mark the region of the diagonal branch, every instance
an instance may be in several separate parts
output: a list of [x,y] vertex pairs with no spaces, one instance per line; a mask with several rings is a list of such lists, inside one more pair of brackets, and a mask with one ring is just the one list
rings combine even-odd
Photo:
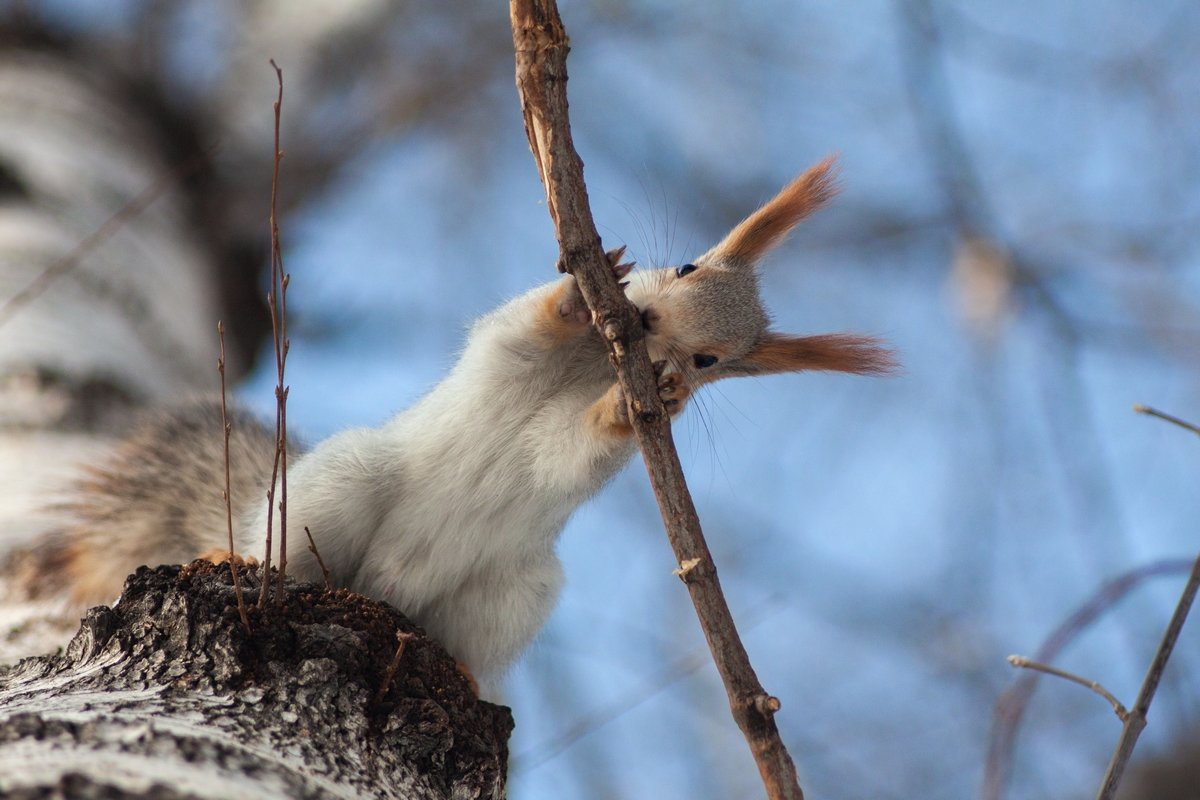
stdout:
[[1147,672],[1135,702],[1126,719],[1097,796],[1097,800],[1112,800],[1115,796],[1121,778],[1141,732],[1146,727],[1149,708],[1176,642],[1188,615],[1200,585],[1200,556],[1194,562],[1180,599]]
[[[1137,587],[1150,578],[1186,572],[1192,564],[1192,560],[1175,558],[1157,561],[1129,571],[1105,582],[1085,603],[1059,624],[1038,649],[1034,658],[1040,662],[1054,661],[1067,645]],[[1002,693],[995,703],[987,750],[982,791],[980,797],[984,800],[1000,800],[1008,783],[1019,727],[1038,682],[1037,674],[1031,673],[1021,677]]]
[[639,319],[608,267],[590,210],[580,159],[572,144],[566,95],[568,40],[554,0],[510,0],[517,78],[527,136],[543,183],[560,248],[559,269],[574,275],[600,333],[610,346],[610,356],[629,404],[629,414],[677,561],[686,566],[679,575],[689,590],[698,618],[727,692],[733,716],[747,740],[771,800],[803,800],[795,768],[772,717],[780,704],[761,687],[734,625],[673,444],[669,418],[661,402]]
[[[1122,775],[1142,730],[1146,727],[1148,711],[1176,642],[1200,588],[1200,555],[1193,562],[1186,584],[1145,676],[1134,704],[1127,717],[1097,795],[1097,800],[1110,800],[1115,797]],[[1200,428],[1177,417],[1143,406],[1135,406],[1135,411],[1153,415],[1193,432],[1200,432]]]

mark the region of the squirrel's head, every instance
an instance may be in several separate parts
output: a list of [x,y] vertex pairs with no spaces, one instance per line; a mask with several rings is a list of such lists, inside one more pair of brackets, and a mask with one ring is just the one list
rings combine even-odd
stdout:
[[693,386],[726,377],[808,370],[827,370],[866,374],[882,374],[894,369],[893,355],[873,338],[849,334],[799,336],[772,331],[759,295],[757,267],[764,255],[780,243],[795,225],[836,193],[832,158],[827,158],[790,183],[780,193],[732,229],[723,240],[693,262],[677,267],[631,272],[627,296],[641,311],[651,358],[668,361],[672,368],[685,373]]

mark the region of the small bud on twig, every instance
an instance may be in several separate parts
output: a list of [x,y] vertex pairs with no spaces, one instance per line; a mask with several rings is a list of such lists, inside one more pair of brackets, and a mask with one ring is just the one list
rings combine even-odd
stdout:
[[781,703],[778,698],[764,694],[756,697],[754,701],[754,705],[757,711],[764,716],[770,716],[781,710]]
[[1034,661],[1019,655],[1009,655],[1006,660],[1015,668],[1025,668],[1056,676],[1088,688],[1108,701],[1116,714],[1124,723],[1129,717],[1129,711],[1106,689],[1096,681],[1087,679],[1061,669]]

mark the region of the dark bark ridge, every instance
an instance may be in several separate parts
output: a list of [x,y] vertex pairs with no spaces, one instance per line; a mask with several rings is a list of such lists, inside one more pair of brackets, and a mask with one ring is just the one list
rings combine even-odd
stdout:
[[[59,797],[292,797],[503,798],[507,767],[507,740],[513,724],[509,709],[479,701],[445,650],[394,609],[350,592],[288,582],[281,604],[251,610],[252,633],[247,635],[238,618],[229,569],[198,562],[185,567],[142,568],[130,578],[117,605],[90,609],[65,653],[24,660],[0,676],[0,796],[8,798]],[[398,634],[411,634],[393,671]],[[256,586],[258,572],[241,570],[243,585]]]

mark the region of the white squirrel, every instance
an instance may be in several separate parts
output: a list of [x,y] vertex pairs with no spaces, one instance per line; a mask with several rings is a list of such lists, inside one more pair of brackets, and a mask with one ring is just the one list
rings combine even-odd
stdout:
[[[573,277],[567,276],[516,298],[474,322],[459,361],[430,393],[379,428],[351,428],[320,443],[288,466],[288,568],[298,579],[321,580],[322,574],[302,532],[309,528],[335,584],[390,603],[420,624],[478,677],[492,681],[523,651],[548,618],[564,581],[555,543],[570,514],[627,463],[635,449],[624,396]],[[795,225],[834,193],[831,159],[802,174],[692,264],[630,273],[633,265],[619,263],[624,247],[607,255],[618,280],[628,277],[627,296],[641,312],[665,407],[677,415],[697,386],[726,377],[806,370],[882,373],[892,368],[892,355],[872,338],[842,334],[797,337],[771,331],[759,295],[756,265]],[[112,600],[126,575],[139,564],[176,563],[227,547],[222,493],[224,464],[219,405],[190,407],[150,422],[77,485],[72,505],[79,523],[63,533],[48,564],[82,602]],[[260,554],[265,550],[266,494],[274,451],[274,434],[237,416],[230,445],[237,553]]]

